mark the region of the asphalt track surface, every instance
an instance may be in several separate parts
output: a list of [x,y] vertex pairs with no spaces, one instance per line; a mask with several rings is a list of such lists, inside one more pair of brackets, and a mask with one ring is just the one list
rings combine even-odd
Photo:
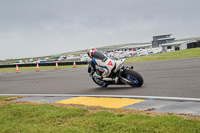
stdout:
[[106,88],[98,87],[87,74],[87,67],[75,68],[64,69],[58,70],[45,70],[37,72],[35,71],[22,72],[18,73],[12,72],[0,72],[0,94],[75,94],[98,95],[127,95],[150,96],[178,97],[191,98],[200,98],[200,58],[179,59],[162,61],[143,62],[133,63],[129,63],[125,65],[133,65],[135,70],[139,72],[143,76],[144,80],[144,84],[142,87],[134,88],[127,85],[123,86],[111,85]]

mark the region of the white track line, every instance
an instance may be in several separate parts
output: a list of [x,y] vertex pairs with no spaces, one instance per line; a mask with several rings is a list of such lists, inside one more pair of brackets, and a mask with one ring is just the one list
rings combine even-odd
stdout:
[[178,101],[187,101],[200,102],[200,99],[198,98],[191,98],[175,97],[169,97],[153,96],[143,96],[127,95],[95,95],[79,94],[0,94],[0,96],[31,96],[46,97],[76,97],[80,96],[91,97],[107,97],[122,98],[129,98],[140,99],[155,100],[163,100]]

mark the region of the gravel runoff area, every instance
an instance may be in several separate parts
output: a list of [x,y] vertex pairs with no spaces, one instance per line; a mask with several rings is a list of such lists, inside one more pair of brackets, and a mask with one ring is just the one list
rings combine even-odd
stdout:
[[[200,102],[190,101],[175,101],[169,100],[171,101],[163,100],[148,100],[144,101],[126,106],[125,106],[121,108],[130,109],[141,110],[158,112],[161,113],[170,113],[183,114],[196,115],[200,115]],[[48,103],[54,103],[60,101],[69,99],[73,98],[77,98],[74,96],[56,96],[52,97],[44,96],[33,96],[29,97],[26,97],[15,100],[13,101],[27,101],[31,102]]]

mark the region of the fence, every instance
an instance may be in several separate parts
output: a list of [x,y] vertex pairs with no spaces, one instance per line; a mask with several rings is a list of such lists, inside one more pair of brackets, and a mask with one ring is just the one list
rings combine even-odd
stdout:
[[[38,63],[40,67],[41,66],[56,66],[56,62],[46,62],[48,63],[44,62],[46,63]],[[37,65],[37,63],[28,63],[24,64],[18,64],[19,67],[32,67]],[[67,65],[73,65],[73,62],[58,62],[59,67],[60,66]],[[12,64],[8,65],[0,65],[0,68],[7,68],[16,67],[16,64]],[[89,63],[86,61],[76,61],[76,65],[86,65]]]

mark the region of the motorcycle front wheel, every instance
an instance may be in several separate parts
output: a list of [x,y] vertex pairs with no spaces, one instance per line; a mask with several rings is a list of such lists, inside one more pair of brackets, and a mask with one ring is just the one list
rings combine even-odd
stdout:
[[139,87],[143,85],[143,76],[142,78],[141,73],[140,75],[137,71],[129,69],[127,69],[122,73],[122,77],[127,79],[128,80],[132,82],[129,84],[129,85],[133,87]]

